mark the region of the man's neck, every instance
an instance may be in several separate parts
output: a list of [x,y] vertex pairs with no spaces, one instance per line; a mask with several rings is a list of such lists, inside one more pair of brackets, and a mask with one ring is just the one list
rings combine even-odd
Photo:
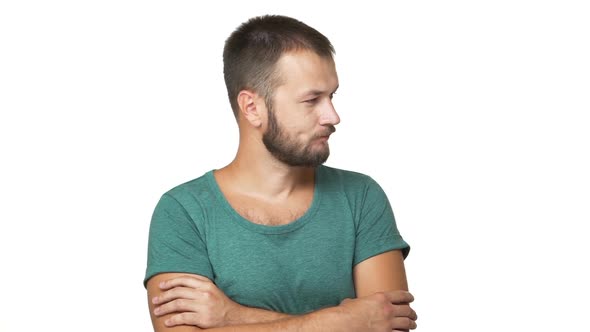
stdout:
[[288,199],[294,191],[309,189],[313,189],[315,178],[315,168],[311,167],[295,167],[286,165],[276,160],[265,160],[263,158],[256,160],[247,160],[250,158],[239,158],[239,154],[230,164],[216,172],[216,177],[234,192],[241,193],[253,197],[268,201]]

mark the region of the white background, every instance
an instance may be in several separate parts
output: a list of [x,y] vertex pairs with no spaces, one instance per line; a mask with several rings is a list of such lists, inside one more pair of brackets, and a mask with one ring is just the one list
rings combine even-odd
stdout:
[[413,247],[406,264],[420,331],[590,331],[587,319],[589,289],[587,224],[590,220],[589,134],[590,88],[590,12],[584,1],[414,1],[383,2],[265,1],[208,4],[198,1],[3,1],[0,5],[0,270],[0,331],[147,331],[151,329],[143,285],[149,218],[160,195],[172,187],[230,162],[237,148],[237,129],[226,97],[221,57],[224,40],[240,23],[253,16],[268,13],[293,16],[325,33],[335,46],[341,88],[334,99],[342,121],[331,141],[332,154],[327,165],[367,173],[378,181],[390,197],[402,235]]

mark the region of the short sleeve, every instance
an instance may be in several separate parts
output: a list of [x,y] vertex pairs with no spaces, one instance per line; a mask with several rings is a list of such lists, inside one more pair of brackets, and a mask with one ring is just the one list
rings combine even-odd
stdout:
[[409,254],[410,248],[399,233],[391,206],[385,193],[375,180],[369,177],[361,201],[360,212],[358,215],[356,234],[354,265],[355,265],[369,258],[387,251],[398,249],[402,250],[404,258]]
[[145,287],[149,279],[156,274],[169,272],[198,274],[213,280],[212,268],[207,253],[207,248],[202,235],[194,222],[186,210],[175,198],[168,194],[163,194],[153,213],[149,232],[147,266],[144,282]]

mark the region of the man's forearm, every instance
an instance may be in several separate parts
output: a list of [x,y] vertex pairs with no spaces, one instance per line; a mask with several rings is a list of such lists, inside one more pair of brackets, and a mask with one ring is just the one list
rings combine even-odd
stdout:
[[251,324],[260,323],[266,323],[284,319],[294,317],[293,315],[286,314],[258,308],[247,307],[245,306],[240,306],[237,310],[228,313],[227,325],[232,325]]
[[[346,317],[337,307],[333,307],[319,310],[308,314],[297,316],[283,315],[287,317],[277,320],[263,323],[243,324],[228,326],[218,328],[206,329],[206,331],[219,332],[260,332],[283,331],[288,332],[292,331],[303,332],[318,332],[345,331],[349,330]],[[261,311],[266,311],[266,313],[258,313],[265,317],[270,317],[275,313],[265,310],[257,309]],[[269,313],[272,313],[268,316],[265,316]]]

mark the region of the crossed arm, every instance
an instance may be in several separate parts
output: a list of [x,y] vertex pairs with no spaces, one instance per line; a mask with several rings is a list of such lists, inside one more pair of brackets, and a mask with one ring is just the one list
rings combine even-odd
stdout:
[[208,279],[197,275],[166,273],[154,276],[147,282],[149,308],[155,332],[175,331],[179,332],[210,331],[346,331],[402,331],[415,328],[416,315],[409,305],[413,298],[408,289],[402,254],[398,249],[369,258],[355,266],[353,274],[357,298],[344,300],[339,306],[324,309],[300,316],[293,316],[262,309],[246,307],[232,301]]

